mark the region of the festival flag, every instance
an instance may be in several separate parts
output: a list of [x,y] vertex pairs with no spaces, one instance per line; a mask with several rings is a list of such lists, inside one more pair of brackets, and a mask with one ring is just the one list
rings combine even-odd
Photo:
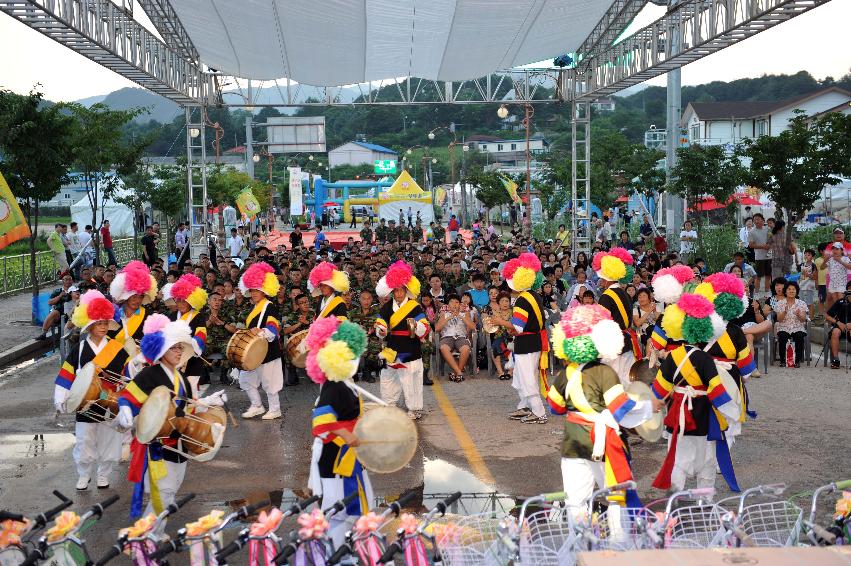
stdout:
[[514,203],[520,203],[520,198],[517,192],[518,186],[515,182],[508,177],[504,175],[499,175],[500,179],[509,195]]
[[4,177],[0,173],[0,249],[3,249],[12,243],[25,238],[29,238],[31,234],[24,215],[21,210]]
[[245,187],[236,198],[236,203],[238,208],[243,216],[251,220],[260,212],[260,205],[250,188]]

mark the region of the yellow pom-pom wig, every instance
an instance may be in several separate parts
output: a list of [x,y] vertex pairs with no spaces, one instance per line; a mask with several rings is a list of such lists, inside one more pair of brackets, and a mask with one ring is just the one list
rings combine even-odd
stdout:
[[280,288],[280,283],[271,266],[263,261],[250,265],[246,271],[240,279],[239,284],[239,289],[246,297],[251,289],[259,290],[269,297],[276,296]]

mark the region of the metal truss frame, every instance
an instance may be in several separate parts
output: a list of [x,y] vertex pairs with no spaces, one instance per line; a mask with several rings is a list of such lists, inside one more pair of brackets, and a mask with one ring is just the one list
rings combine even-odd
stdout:
[[588,69],[589,87],[586,95],[600,96],[610,94],[632,85],[640,83],[718,51],[828,2],[830,0],[685,0],[658,20],[584,63],[583,68]]
[[183,105],[202,104],[212,91],[211,77],[202,68],[162,41],[134,19],[131,12],[116,5],[109,0],[0,0],[0,10],[63,45],[152,91]]
[[206,212],[208,205],[207,181],[206,138],[206,109],[202,107],[196,107],[186,106],[185,111],[185,120],[187,185],[186,204],[186,210],[190,224],[190,236],[189,240],[191,257],[196,259],[198,253],[205,251],[208,225]]
[[571,220],[572,246],[575,251],[589,251],[593,239],[593,227],[590,222],[591,184],[591,98],[582,98],[571,102]]
[[168,0],[136,0],[149,18],[158,32],[165,40],[167,45],[173,48],[183,57],[197,63],[200,59],[198,53],[191,39],[181,23],[179,18]]
[[609,48],[644,7],[648,0],[615,0],[588,36],[576,51],[580,59],[576,66],[580,69],[585,68],[584,61],[589,59],[591,55]]

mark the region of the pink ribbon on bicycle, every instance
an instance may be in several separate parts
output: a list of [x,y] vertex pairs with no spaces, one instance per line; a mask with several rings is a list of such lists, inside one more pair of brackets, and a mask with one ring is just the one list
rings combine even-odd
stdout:
[[[250,566],[269,566],[273,563],[273,559],[277,552],[275,545],[269,538],[262,540],[250,540],[248,549]],[[256,522],[251,525],[249,533],[253,537],[265,537],[270,533],[275,531],[278,527],[282,519],[282,512],[277,508],[273,508],[268,514],[264,511],[261,511]],[[259,558],[263,557],[262,564]]]
[[424,543],[420,536],[413,536],[411,537],[406,537],[403,541],[403,545],[405,560],[405,564],[408,566],[428,566],[429,563]]
[[374,534],[370,534],[365,538],[354,541],[354,549],[359,558],[360,564],[368,566],[377,566],[380,558],[384,550]]
[[136,541],[130,542],[128,546],[135,566],[156,566],[157,563],[151,561],[148,557],[148,555],[156,551],[156,546],[153,541],[146,540],[144,541]]

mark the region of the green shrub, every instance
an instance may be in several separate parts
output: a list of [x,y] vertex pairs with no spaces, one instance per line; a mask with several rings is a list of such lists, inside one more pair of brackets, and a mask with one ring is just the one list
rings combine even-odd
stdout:
[[802,250],[811,249],[816,250],[819,243],[833,241],[833,230],[838,227],[842,227],[846,234],[851,234],[851,226],[845,225],[832,224],[825,226],[821,226],[812,230],[801,232],[796,232],[796,238],[798,243],[798,247]]
[[[700,257],[705,260],[708,273],[720,271],[732,260],[732,254],[741,249],[738,236],[738,229],[730,224],[721,226],[704,226],[698,236],[696,257]],[[679,250],[678,238],[674,249]]]

